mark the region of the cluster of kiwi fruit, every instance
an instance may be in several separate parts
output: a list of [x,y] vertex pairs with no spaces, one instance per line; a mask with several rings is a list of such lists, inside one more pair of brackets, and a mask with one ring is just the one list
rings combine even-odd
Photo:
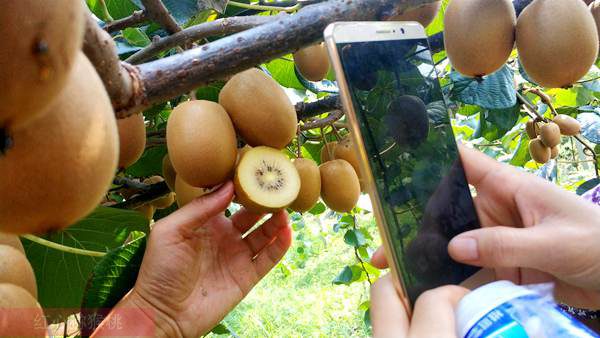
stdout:
[[17,235],[5,233],[0,233],[0,311],[2,315],[2,320],[0,328],[0,335],[14,337],[46,337],[46,322],[44,313],[37,300],[37,285],[33,269],[25,255],[24,249]]
[[445,14],[445,27],[444,36],[446,51],[453,67],[462,74],[472,77],[480,77],[493,73],[502,67],[509,58],[516,43],[520,62],[528,76],[539,85],[550,88],[561,88],[568,87],[583,77],[589,70],[597,58],[599,45],[598,31],[591,11],[583,0],[535,0],[525,8],[517,19],[512,0],[451,0]]
[[116,119],[110,100],[102,82],[91,63],[81,51],[84,29],[84,4],[78,0],[59,0],[51,2],[25,0],[6,2],[0,12],[0,32],[5,38],[0,50],[0,107],[0,132],[2,136],[0,158],[0,183],[0,230],[16,234],[45,232],[65,228],[91,212],[99,203],[110,186],[116,169],[119,155],[119,139]]
[[540,119],[529,120],[526,125],[526,132],[530,139],[529,150],[532,159],[538,163],[542,164],[547,163],[550,159],[554,159],[558,157],[560,149],[561,135],[568,136],[574,136],[580,133],[581,127],[578,121],[570,116],[562,114],[557,114],[552,121],[547,122]]

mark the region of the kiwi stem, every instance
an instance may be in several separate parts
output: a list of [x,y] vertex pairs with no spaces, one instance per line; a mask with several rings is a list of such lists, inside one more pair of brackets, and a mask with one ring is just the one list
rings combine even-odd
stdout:
[[337,141],[340,141],[341,139],[341,138],[337,129],[335,125],[333,124],[331,124],[331,125],[334,135],[335,136]]
[[265,5],[255,4],[251,4],[243,3],[235,1],[229,1],[228,4],[236,7],[241,8],[256,10],[263,11],[281,11],[285,12],[290,13],[294,12],[298,10],[303,6],[299,3],[293,6],[289,7],[282,7]]
[[95,257],[103,257],[107,253],[75,248],[56,243],[30,234],[20,236],[35,243],[41,245],[60,251],[74,254]]
[[[373,283],[370,275],[368,271],[365,266],[365,264],[363,260],[360,256],[358,250],[358,249],[355,245],[354,250],[354,252],[357,259],[360,263],[362,268],[366,275],[368,281],[371,286]],[[357,223],[356,218],[356,216],[352,211],[351,214],[353,221],[353,228],[355,232],[358,231],[356,224]]]
[[333,159],[334,157],[333,149],[330,149],[332,148],[328,146],[328,144],[323,128],[320,128],[320,131],[321,135],[324,145],[326,148],[328,155],[330,159]]
[[301,147],[302,147],[301,140],[301,130],[299,126],[297,129],[297,158],[302,158],[302,154]]

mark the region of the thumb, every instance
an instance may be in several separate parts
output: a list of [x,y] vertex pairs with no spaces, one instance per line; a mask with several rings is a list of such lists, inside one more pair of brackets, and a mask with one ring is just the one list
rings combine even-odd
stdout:
[[488,227],[460,234],[451,240],[448,246],[449,255],[456,261],[472,265],[493,268],[509,268],[520,267],[541,269],[547,260],[545,256],[551,247],[545,232],[541,231],[537,228]]

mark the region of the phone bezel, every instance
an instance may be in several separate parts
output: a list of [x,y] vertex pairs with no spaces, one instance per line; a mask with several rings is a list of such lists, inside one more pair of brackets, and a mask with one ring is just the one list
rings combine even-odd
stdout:
[[343,69],[337,47],[337,43],[367,42],[412,39],[428,39],[423,26],[416,22],[339,22],[328,25],[324,33],[325,43],[328,49],[331,63],[336,75],[343,107],[346,111],[351,133],[355,141],[354,146],[360,160],[361,172],[367,174],[362,176],[366,183],[373,207],[375,216],[385,249],[385,253],[391,270],[395,286],[407,311],[410,315],[412,310],[406,287],[399,269],[400,260],[392,249],[389,227],[385,218],[382,203],[377,192],[365,147],[354,108],[351,99],[351,93]]

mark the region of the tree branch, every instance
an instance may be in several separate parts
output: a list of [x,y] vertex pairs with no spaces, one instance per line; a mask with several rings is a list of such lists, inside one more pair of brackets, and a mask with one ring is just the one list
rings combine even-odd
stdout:
[[338,95],[331,95],[319,100],[307,103],[303,102],[296,103],[295,108],[297,113],[298,119],[305,119],[311,117],[317,116],[334,110],[341,110],[342,106]]
[[117,110],[136,103],[128,101],[137,97],[141,94],[135,92],[137,87],[134,83],[136,70],[132,67],[124,64],[119,60],[116,47],[110,35],[100,27],[90,12],[86,17],[86,27],[83,46],[83,51],[94,66],[97,72],[101,78],[111,99],[113,107]]
[[113,179],[113,183],[114,185],[118,185],[124,187],[131,188],[143,191],[146,191],[150,189],[150,185],[140,182],[137,180],[132,179],[125,177],[118,177],[118,176]]
[[147,16],[145,11],[141,10],[137,10],[131,15],[127,17],[109,22],[104,26],[104,30],[110,33],[121,30],[126,28],[131,27],[137,26],[148,21],[149,20]]
[[182,30],[179,26],[175,20],[170,14],[168,10],[164,5],[161,0],[141,0],[148,18],[154,21],[166,30],[169,34],[173,34]]
[[165,182],[161,182],[154,184],[150,185],[148,189],[143,193],[139,195],[129,199],[124,202],[116,204],[112,207],[116,208],[125,209],[135,209],[143,205],[147,204],[164,196],[170,193],[170,190]]
[[185,29],[170,36],[154,41],[148,46],[130,56],[126,61],[132,64],[136,64],[147,61],[160,52],[182,45],[187,45],[195,41],[203,39],[207,37],[214,36],[225,35],[239,32],[276,20],[280,16],[243,16],[239,17],[234,17],[224,18],[190,27]]
[[334,110],[336,111],[331,112],[328,116],[322,119],[317,120],[304,123],[300,128],[300,130],[304,131],[312,129],[322,128],[326,126],[332,125],[335,122],[342,118],[344,115],[343,111],[339,110]]

